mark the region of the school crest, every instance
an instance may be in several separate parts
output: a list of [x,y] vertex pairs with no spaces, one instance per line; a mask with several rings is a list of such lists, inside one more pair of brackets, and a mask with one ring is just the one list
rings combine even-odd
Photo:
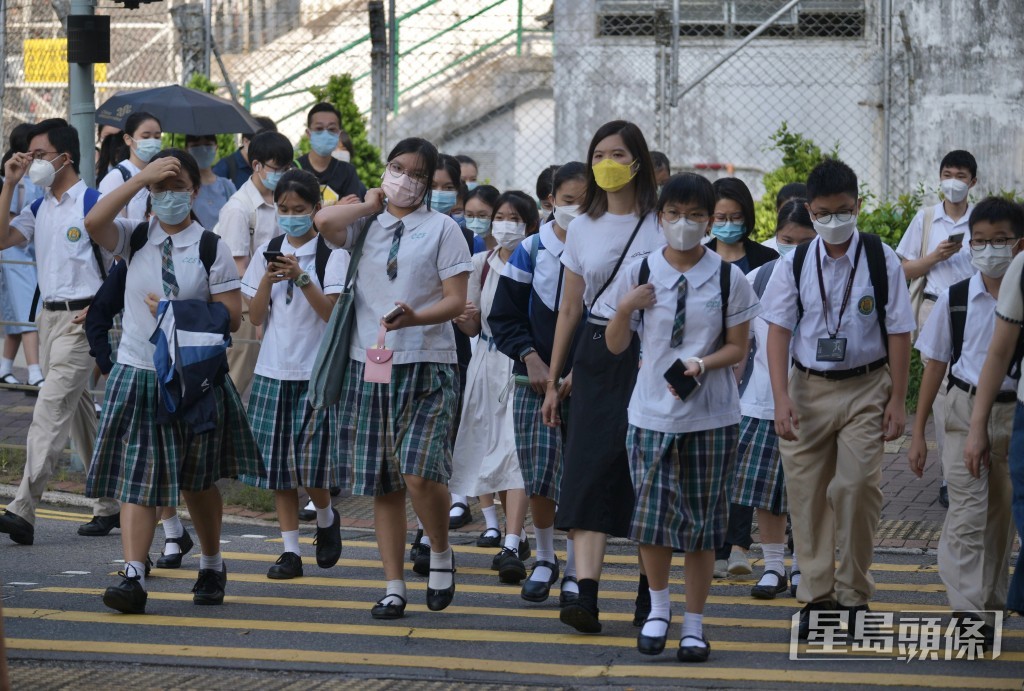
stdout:
[[81,239],[82,233],[80,229],[76,227],[72,227],[67,230],[66,236],[69,242],[77,242]]
[[874,296],[867,295],[859,299],[858,308],[860,313],[865,316],[869,315],[874,311],[875,303]]
[[710,299],[705,302],[705,309],[709,314],[719,312],[721,311],[721,299],[718,297]]

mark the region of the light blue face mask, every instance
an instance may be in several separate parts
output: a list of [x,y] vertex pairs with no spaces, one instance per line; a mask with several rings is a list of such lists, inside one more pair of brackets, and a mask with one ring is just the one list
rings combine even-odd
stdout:
[[466,228],[466,219],[464,215],[458,214],[454,214],[450,217],[462,228]]
[[284,171],[267,171],[264,176],[261,177],[262,183],[267,190],[274,191],[277,185],[284,173]]
[[483,218],[466,217],[466,228],[473,232],[476,235],[482,237],[489,234],[491,225],[490,219]]
[[330,156],[332,152],[336,149],[340,137],[339,133],[333,133],[329,130],[311,131],[309,137],[311,148],[314,152],[321,156]]
[[188,215],[191,209],[192,197],[191,191],[166,191],[151,194],[151,209],[161,223],[172,226],[181,223]]
[[453,208],[457,200],[457,195],[455,191],[451,190],[431,190],[429,194],[430,208],[440,213],[447,214]]
[[162,140],[159,138],[153,138],[149,139],[134,140],[136,144],[135,152],[139,159],[147,163],[158,153],[162,150]]
[[188,147],[188,151],[195,159],[198,166],[201,170],[211,168],[217,156],[217,149],[216,145],[197,145]]
[[715,224],[712,229],[712,235],[719,240],[727,244],[733,244],[738,242],[743,238],[744,228],[742,225],[730,222],[721,225]]
[[307,234],[312,227],[313,222],[312,215],[278,215],[277,218],[279,227],[288,235],[292,237],[301,237]]
[[794,250],[798,245],[792,245],[780,243],[776,243],[776,248],[780,256],[784,256],[788,254]]
[[479,182],[475,181],[466,182],[467,188],[470,191],[474,190],[479,186]]

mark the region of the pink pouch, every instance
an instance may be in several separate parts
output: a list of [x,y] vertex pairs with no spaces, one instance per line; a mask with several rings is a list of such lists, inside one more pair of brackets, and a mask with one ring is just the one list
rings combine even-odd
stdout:
[[366,360],[364,372],[364,381],[372,383],[385,384],[390,384],[392,377],[392,359],[394,351],[385,347],[386,330],[382,324],[379,329],[376,347],[366,349]]

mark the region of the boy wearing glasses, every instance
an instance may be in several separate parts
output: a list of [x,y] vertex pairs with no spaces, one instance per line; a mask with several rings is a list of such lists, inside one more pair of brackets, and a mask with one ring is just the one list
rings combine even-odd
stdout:
[[307,133],[310,143],[310,151],[297,160],[299,167],[312,173],[316,176],[320,185],[322,199],[325,207],[338,203],[355,203],[363,200],[366,188],[359,178],[355,167],[348,160],[339,160],[333,156],[341,140],[342,132],[339,111],[330,103],[322,102],[314,105],[307,114]]
[[850,631],[862,631],[875,584],[869,572],[882,501],[880,484],[884,442],[903,435],[913,317],[903,272],[896,254],[873,235],[860,233],[855,226],[860,205],[856,174],[840,160],[827,159],[814,169],[807,179],[807,207],[818,237],[782,258],[765,291],[765,320],[769,322],[767,354],[775,408],[775,419],[802,576],[796,598],[807,604],[800,613],[799,639],[807,640],[813,610],[840,611],[849,621]]

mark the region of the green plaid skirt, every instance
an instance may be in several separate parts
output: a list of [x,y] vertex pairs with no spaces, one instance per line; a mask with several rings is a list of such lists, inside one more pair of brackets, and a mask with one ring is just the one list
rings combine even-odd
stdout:
[[688,552],[715,549],[722,545],[726,536],[730,498],[730,478],[735,461],[738,431],[737,425],[683,434],[665,434],[630,425],[627,439],[636,500],[629,533],[630,538],[642,544],[668,546]]
[[[545,497],[558,503],[562,472],[562,459],[565,425],[560,428],[550,428],[543,423],[542,408],[544,397],[536,392],[528,385],[516,383],[513,392],[513,409],[515,440],[520,469],[522,474],[527,495]],[[561,403],[562,421],[568,420],[569,398]]]
[[122,502],[145,506],[177,506],[180,491],[200,491],[210,488],[219,479],[256,472],[261,463],[260,454],[240,399],[230,377],[226,377],[223,385],[214,389],[218,424],[212,432],[195,435],[186,423],[179,420],[166,424],[157,424],[158,388],[154,371],[116,364],[108,379],[97,439],[86,485],[86,497],[112,497]]
[[754,508],[767,510],[776,515],[788,513],[783,470],[777,437],[774,427],[774,421],[743,416],[741,420],[737,455],[738,459],[732,496],[733,503]]
[[239,479],[249,485],[265,489],[278,490],[296,489],[302,487],[324,489],[349,486],[349,474],[344,455],[340,453],[338,430],[338,406],[333,406],[314,411],[307,401],[309,380],[279,380],[259,375],[255,375],[248,407],[248,414],[255,439],[261,451],[263,461],[257,475],[242,474]]
[[450,442],[458,404],[459,386],[458,372],[455,365],[426,362],[393,366],[391,385],[383,385],[363,382],[364,363],[352,360],[349,364],[341,396],[341,450],[352,460],[352,491],[355,495],[378,496],[405,489],[403,475],[413,475],[447,485],[452,470],[452,448]]

